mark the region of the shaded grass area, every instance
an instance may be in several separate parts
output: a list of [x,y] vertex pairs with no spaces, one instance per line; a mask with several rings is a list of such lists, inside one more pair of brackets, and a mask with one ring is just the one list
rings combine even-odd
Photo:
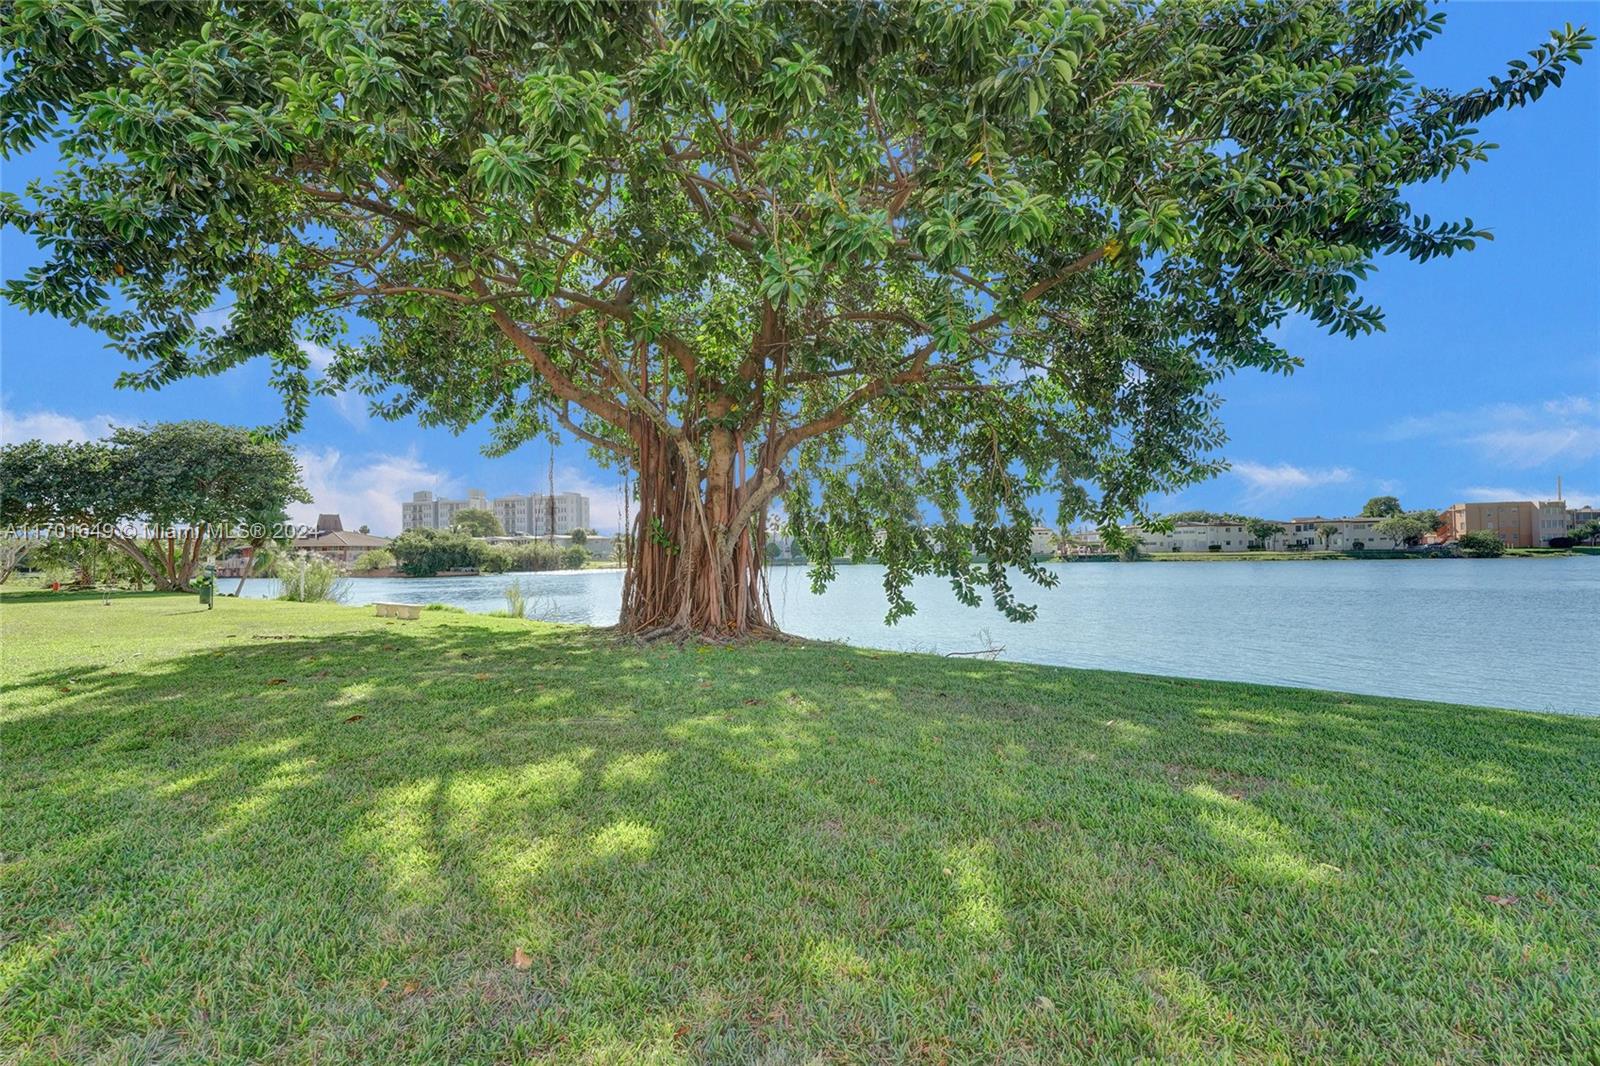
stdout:
[[0,826],[0,1048],[19,1061],[714,1061],[733,1062],[1329,1058],[1465,1060],[1581,1059],[1600,1046],[1600,722],[1306,691],[809,646],[706,650],[620,646],[597,632],[433,611],[404,622],[333,606],[225,600],[207,614],[188,597],[29,595],[0,597]]

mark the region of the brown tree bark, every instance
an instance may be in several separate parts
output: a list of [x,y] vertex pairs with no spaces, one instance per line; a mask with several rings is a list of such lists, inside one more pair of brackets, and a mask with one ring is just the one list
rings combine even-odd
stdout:
[[631,426],[636,445],[638,501],[618,629],[645,640],[697,637],[727,639],[776,635],[768,594],[765,556],[764,507],[740,507],[769,488],[744,476],[737,437],[731,430],[713,429],[705,451],[708,457],[702,464],[700,450],[685,440],[671,438],[645,419],[635,419]]

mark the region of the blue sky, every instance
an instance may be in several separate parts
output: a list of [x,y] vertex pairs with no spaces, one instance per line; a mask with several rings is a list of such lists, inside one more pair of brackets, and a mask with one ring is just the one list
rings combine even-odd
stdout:
[[[1278,516],[1352,513],[1372,494],[1397,493],[1408,506],[1442,506],[1460,499],[1549,497],[1562,475],[1569,502],[1600,502],[1600,58],[1592,53],[1563,86],[1528,109],[1492,117],[1482,128],[1501,149],[1469,173],[1415,192],[1415,206],[1437,218],[1470,216],[1497,238],[1471,253],[1422,265],[1386,259],[1365,292],[1387,310],[1387,332],[1353,341],[1325,336],[1304,321],[1287,323],[1282,339],[1307,365],[1289,378],[1252,374],[1231,379],[1223,388],[1232,472],[1166,500],[1167,507],[1241,510]],[[243,367],[217,378],[182,382],[157,393],[120,392],[112,383],[127,364],[92,333],[0,304],[0,431],[7,440],[96,436],[110,423],[203,416],[240,424],[268,424],[280,415],[263,367]],[[483,428],[462,435],[368,418],[359,398],[317,398],[306,427],[294,440],[316,503],[295,518],[330,509],[384,533],[398,528],[398,500],[417,488],[452,493],[479,486],[493,495],[542,488],[550,455],[542,443],[494,460],[482,456]],[[1600,23],[1600,7],[1590,4],[1452,4],[1446,33],[1413,62],[1423,80],[1459,88],[1480,83],[1564,21]],[[590,493],[594,525],[609,532],[620,509],[615,475],[598,468],[579,444],[556,448],[557,487]],[[0,238],[0,274],[12,278],[40,257],[31,242],[8,230]],[[54,166],[53,152],[5,163],[0,184],[13,192]]]

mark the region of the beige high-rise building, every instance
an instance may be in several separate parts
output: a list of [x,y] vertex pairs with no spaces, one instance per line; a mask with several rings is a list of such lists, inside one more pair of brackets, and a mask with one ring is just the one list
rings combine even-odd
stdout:
[[1569,528],[1570,519],[1564,501],[1523,501],[1459,502],[1441,513],[1441,529],[1447,540],[1455,540],[1465,533],[1484,531],[1496,533],[1508,547],[1546,547],[1553,538],[1565,536]]

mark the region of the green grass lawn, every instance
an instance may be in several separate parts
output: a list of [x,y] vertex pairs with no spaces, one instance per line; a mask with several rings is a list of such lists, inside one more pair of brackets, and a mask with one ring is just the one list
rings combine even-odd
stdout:
[[189,597],[27,594],[0,597],[0,1060],[137,1062],[924,1061],[1196,1059],[1593,1060],[1600,1040],[1600,722],[1294,690],[805,646],[712,650],[622,647],[594,632],[434,611],[408,623],[349,608],[224,599],[208,614]]

